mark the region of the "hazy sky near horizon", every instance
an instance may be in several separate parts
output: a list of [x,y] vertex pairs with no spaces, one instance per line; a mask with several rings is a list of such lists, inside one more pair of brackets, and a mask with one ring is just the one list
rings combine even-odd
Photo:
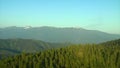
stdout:
[[99,30],[110,33],[119,34],[120,34],[120,0],[0,0],[0,27],[17,26],[38,26],[46,26],[63,27],[80,27],[93,30]]

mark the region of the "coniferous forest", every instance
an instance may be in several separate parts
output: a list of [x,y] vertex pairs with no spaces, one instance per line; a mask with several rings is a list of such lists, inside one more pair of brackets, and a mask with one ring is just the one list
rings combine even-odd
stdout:
[[0,60],[0,67],[5,68],[9,68],[7,67],[12,68],[120,68],[120,40],[114,40],[116,41],[111,41],[100,44],[87,44],[71,45],[66,47],[51,49],[45,50],[35,53],[21,53],[23,54],[13,56],[6,58]]
[[0,0],[0,68],[120,68],[120,0]]

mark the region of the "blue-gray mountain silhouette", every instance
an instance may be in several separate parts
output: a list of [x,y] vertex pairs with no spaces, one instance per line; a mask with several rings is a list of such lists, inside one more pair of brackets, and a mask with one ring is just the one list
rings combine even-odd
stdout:
[[120,38],[120,35],[112,34],[107,33],[95,30],[88,30],[81,28],[62,28],[50,27],[44,26],[46,27],[28,27],[30,28],[26,27],[28,28],[20,27],[13,27],[1,28],[0,31],[0,39],[9,39],[13,38],[11,39],[16,38],[31,39],[40,40],[48,42],[54,42],[58,43],[59,41],[59,43],[64,42],[79,43],[98,43],[107,41],[116,39]]

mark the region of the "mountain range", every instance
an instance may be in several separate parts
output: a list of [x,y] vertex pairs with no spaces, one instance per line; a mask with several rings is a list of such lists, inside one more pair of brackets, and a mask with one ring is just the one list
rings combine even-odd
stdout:
[[40,27],[29,27],[31,26],[25,27],[18,27],[14,26],[12,27],[0,28],[0,39],[15,39],[17,38],[28,39],[41,40],[46,42],[59,43],[69,42],[72,43],[99,43],[111,40],[118,39],[120,38],[120,35],[115,34],[111,34],[95,30],[89,30],[81,28],[64,28],[50,27],[46,26]]

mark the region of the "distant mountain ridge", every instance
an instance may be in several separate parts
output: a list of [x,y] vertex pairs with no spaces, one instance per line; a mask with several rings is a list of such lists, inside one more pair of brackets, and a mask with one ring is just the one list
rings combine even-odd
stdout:
[[120,35],[114,34],[110,34],[103,32],[95,30],[88,30],[81,28],[64,28],[48,27],[49,26],[41,27],[29,27],[31,26],[23,27],[17,27],[13,26],[15,27],[0,28],[0,39],[12,39],[16,38],[31,39],[40,40],[48,42],[61,43],[61,42],[64,43],[62,42],[78,43],[99,43],[107,41],[116,39],[120,38]]

